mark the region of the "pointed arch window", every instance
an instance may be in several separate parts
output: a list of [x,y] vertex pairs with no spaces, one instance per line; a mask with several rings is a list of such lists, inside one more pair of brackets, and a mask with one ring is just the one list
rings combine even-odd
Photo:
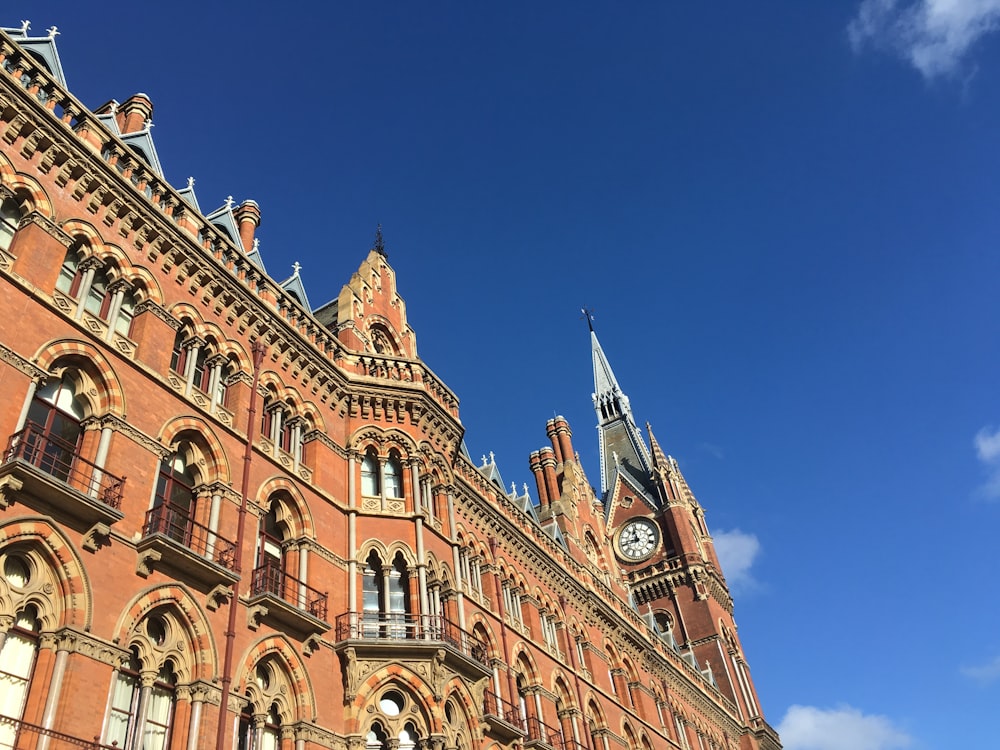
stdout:
[[[8,631],[0,649],[0,715],[19,722],[22,718],[37,654],[40,624],[35,606],[28,606],[17,614],[13,627]],[[13,747],[16,736],[16,725],[0,722],[0,747]]]
[[361,472],[361,489],[362,495],[369,496],[380,496],[380,480],[379,463],[374,451],[370,449],[365,455],[362,461]]
[[410,609],[409,574],[405,560],[400,552],[386,571],[379,555],[373,550],[369,555],[362,573],[363,611],[363,632],[365,637],[402,638],[406,636],[408,624],[407,619]]
[[188,348],[185,344],[192,334],[186,327],[182,327],[176,332],[172,349],[170,364],[170,369],[181,375],[186,375],[188,355]]
[[23,215],[23,210],[16,200],[8,198],[0,202],[0,250],[7,250],[11,245],[21,219]]
[[83,401],[76,396],[76,382],[65,374],[60,380],[48,384],[37,391],[29,407],[27,417],[28,425],[27,440],[29,444],[26,454],[31,462],[45,472],[66,482],[72,473],[75,460],[78,455],[83,433],[81,422],[85,415]]
[[155,491],[151,524],[156,530],[166,534],[187,547],[191,538],[195,499],[194,488],[196,480],[188,464],[185,447],[182,445],[176,452],[161,462]]
[[385,478],[385,493],[388,498],[398,499],[403,497],[402,480],[402,472],[401,463],[397,454],[392,452],[385,464],[384,476]]

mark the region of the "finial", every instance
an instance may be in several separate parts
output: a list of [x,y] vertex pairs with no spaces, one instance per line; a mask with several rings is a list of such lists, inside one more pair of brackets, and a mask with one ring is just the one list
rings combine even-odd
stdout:
[[258,238],[254,238],[252,248],[252,252],[258,252],[259,250],[259,240]]
[[528,496],[528,487],[527,483],[523,483],[523,492],[524,496]]
[[581,308],[581,312],[583,313],[583,317],[587,320],[589,329],[593,334],[594,330],[593,324],[594,316],[594,312],[593,308],[589,308],[585,306],[586,307]]
[[46,30],[49,36],[49,39],[52,39],[60,33],[55,25]]
[[490,463],[494,465],[495,465],[495,456],[493,450],[489,452]]
[[226,197],[225,202],[225,206],[227,209],[231,209],[234,203],[234,199],[232,195],[230,195]]
[[483,454],[481,458],[481,461],[484,466],[487,464],[487,458],[485,454]]
[[187,179],[187,189],[191,190],[194,186],[195,182],[195,178],[193,176],[189,176]]
[[378,223],[374,243],[372,249],[374,250],[384,257],[387,257],[383,237],[381,224]]
[[516,497],[516,482],[512,481],[511,484],[511,495]]
[[31,22],[28,20],[22,20],[21,33],[26,36],[28,31],[30,27]]
[[299,276],[299,272],[301,268],[301,264],[296,261],[292,264],[293,270],[293,276]]

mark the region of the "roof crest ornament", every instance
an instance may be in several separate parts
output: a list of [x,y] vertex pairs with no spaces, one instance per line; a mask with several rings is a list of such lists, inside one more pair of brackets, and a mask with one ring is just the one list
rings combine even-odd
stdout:
[[302,267],[300,263],[296,261],[292,264],[293,272],[293,277],[299,276],[300,269]]
[[22,35],[26,36],[31,24],[30,20],[21,20],[22,25],[21,30]]
[[374,250],[384,257],[387,257],[387,251],[386,253],[383,237],[381,223],[378,223],[374,243],[372,250]]
[[227,209],[231,209],[234,203],[234,199],[232,195],[230,195],[226,197],[225,202],[225,206]]
[[584,314],[580,317],[587,319],[589,330],[594,333],[593,321],[594,319],[594,309],[584,306],[580,311]]
[[195,179],[192,175],[187,178],[187,186],[188,190],[193,189],[195,183]]
[[57,27],[54,25],[47,30],[49,40],[50,39],[53,39],[60,33]]

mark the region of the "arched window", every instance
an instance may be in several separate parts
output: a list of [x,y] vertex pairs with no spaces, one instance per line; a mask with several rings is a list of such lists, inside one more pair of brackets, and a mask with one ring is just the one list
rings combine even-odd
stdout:
[[80,285],[82,281],[82,274],[80,270],[82,259],[80,252],[77,249],[70,247],[67,252],[56,283],[56,289],[61,292],[69,296],[74,297],[78,294]]
[[385,476],[385,493],[387,497],[397,499],[403,497],[402,480],[402,471],[400,462],[397,454],[393,451],[386,462],[384,474]]
[[186,375],[188,355],[188,349],[185,344],[192,334],[186,327],[182,327],[176,332],[172,349],[170,364],[170,369],[181,375]]
[[7,198],[0,203],[0,250],[7,250],[12,243],[13,237],[16,232],[23,213],[21,206],[14,200]]
[[[19,721],[22,719],[38,648],[38,636],[40,625],[35,607],[30,605],[16,615],[13,626],[8,631],[0,649],[0,715]],[[14,747],[16,736],[16,725],[0,722],[0,748]],[[12,575],[5,559],[4,572],[10,584]]]
[[397,554],[386,576],[382,560],[374,550],[367,557],[362,574],[363,614],[363,637],[400,638],[407,636],[407,615],[410,611],[409,578],[406,562],[401,553]]
[[281,412],[281,430],[278,439],[278,444],[281,449],[289,453],[293,452],[294,442],[293,438],[295,432],[292,417],[294,410],[291,403],[284,403]]
[[150,523],[154,530],[167,535],[183,544],[188,545],[191,537],[195,501],[194,490],[196,480],[188,464],[186,444],[182,444],[175,453],[163,460],[160,465]]
[[67,482],[73,470],[83,433],[81,422],[85,415],[83,401],[76,396],[76,382],[65,374],[60,380],[49,383],[37,391],[29,407],[27,416],[26,437],[28,445],[25,455],[28,460],[42,470]]
[[361,472],[361,494],[367,496],[380,496],[380,491],[379,462],[373,450],[369,449],[366,453],[362,461]]

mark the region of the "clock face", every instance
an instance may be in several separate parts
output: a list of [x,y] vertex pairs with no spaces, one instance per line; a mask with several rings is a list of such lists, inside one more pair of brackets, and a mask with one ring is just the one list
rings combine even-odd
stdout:
[[634,519],[626,524],[621,530],[618,541],[618,545],[623,557],[629,560],[643,560],[652,554],[659,541],[659,531],[655,524],[647,519]]

